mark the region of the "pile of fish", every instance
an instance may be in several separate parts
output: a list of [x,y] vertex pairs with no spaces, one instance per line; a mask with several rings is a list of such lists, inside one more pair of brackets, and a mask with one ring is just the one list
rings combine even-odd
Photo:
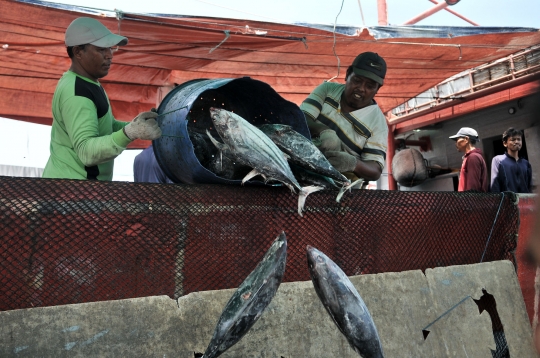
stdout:
[[[325,189],[334,189],[339,190],[337,202],[345,192],[358,182],[352,183],[334,168],[316,146],[308,139],[294,130],[291,126],[279,124],[267,124],[257,128],[238,115],[224,109],[210,108],[210,113],[214,126],[222,141],[215,139],[207,129],[206,132],[211,141],[218,150],[218,154],[213,156],[206,167],[217,175],[230,179],[234,179],[241,174],[243,183],[259,175],[263,177],[265,182],[276,181],[284,184],[294,192],[298,191],[299,195],[298,204],[298,212],[301,216],[306,198],[311,193]],[[197,137],[189,135],[192,140],[197,140],[194,146],[202,142]]]

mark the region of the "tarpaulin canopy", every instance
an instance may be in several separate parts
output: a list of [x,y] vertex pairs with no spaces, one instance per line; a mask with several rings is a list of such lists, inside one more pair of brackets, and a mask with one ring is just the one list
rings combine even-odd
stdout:
[[386,112],[456,73],[505,56],[536,44],[540,43],[540,31],[530,28],[443,27],[400,26],[358,28],[339,26],[335,27],[310,24],[286,24],[232,19],[155,14],[137,14],[108,12],[87,8],[30,0],[22,1],[0,0],[0,116],[47,124],[51,124],[51,100],[58,79],[70,66],[64,43],[64,31],[71,21],[80,16],[96,17],[112,31],[129,37],[129,44],[119,49],[115,54],[109,75],[101,80],[110,98],[115,117],[121,120],[130,120],[139,112],[156,106],[166,92],[176,84],[199,78],[234,78],[246,76],[266,82],[285,98],[298,104],[318,85],[327,79],[343,83],[346,69],[357,54],[366,51],[378,52],[387,61],[388,69],[385,81],[376,98],[382,109]]

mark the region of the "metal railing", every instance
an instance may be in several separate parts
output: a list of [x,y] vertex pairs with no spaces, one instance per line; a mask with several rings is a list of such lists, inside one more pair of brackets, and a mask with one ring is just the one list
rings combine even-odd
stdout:
[[540,71],[540,44],[528,49],[484,65],[471,69],[465,71],[455,75],[393,109],[392,114],[398,117],[430,108],[485,89],[492,86],[517,79],[526,75],[536,73]]

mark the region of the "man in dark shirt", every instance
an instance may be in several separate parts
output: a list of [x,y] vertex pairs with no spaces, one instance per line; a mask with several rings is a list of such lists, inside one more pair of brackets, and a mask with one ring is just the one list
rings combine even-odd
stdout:
[[525,159],[519,157],[518,153],[522,146],[522,132],[511,127],[503,133],[503,144],[507,150],[504,154],[496,156],[492,159],[491,178],[491,191],[496,192],[511,191],[517,193],[531,193],[532,179],[532,169],[530,163]]
[[135,157],[134,162],[134,181],[137,182],[164,183],[174,183],[166,175],[161,168],[156,160],[152,145],[150,145]]
[[460,176],[459,180],[458,191],[465,191],[474,190],[483,192],[487,192],[489,187],[486,164],[481,150],[479,148],[475,148],[476,143],[479,139],[477,131],[468,127],[464,127],[459,130],[457,134],[449,137],[451,139],[455,141],[457,150],[464,153]]

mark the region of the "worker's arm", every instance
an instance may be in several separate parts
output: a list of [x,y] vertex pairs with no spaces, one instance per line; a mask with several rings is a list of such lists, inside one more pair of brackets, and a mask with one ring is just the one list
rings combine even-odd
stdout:
[[341,173],[352,172],[358,177],[366,180],[367,181],[373,181],[379,179],[382,172],[382,167],[377,161],[363,161],[355,156],[344,151],[329,151],[325,153],[325,155],[332,166]]
[[363,178],[367,181],[375,181],[379,179],[382,173],[382,167],[378,162],[374,161],[367,161],[357,160],[356,166],[353,172],[358,178]]
[[61,107],[61,112],[64,119],[65,128],[73,147],[78,157],[85,166],[92,166],[112,160],[122,153],[131,141],[124,133],[121,128],[111,133],[114,119],[112,115],[110,106],[108,112],[102,118],[98,120],[95,105],[90,99],[78,96],[70,98],[63,103]]

